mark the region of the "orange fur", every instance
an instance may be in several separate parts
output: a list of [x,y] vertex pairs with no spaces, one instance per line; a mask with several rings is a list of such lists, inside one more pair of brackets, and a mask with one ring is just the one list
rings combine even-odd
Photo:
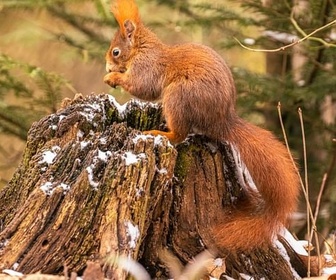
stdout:
[[[117,32],[106,55],[106,68],[110,73],[104,77],[104,81],[112,87],[121,86],[133,95],[141,99],[150,101],[161,100],[169,132],[163,132],[158,130],[144,132],[168,137],[172,142],[177,143],[183,141],[190,132],[201,133],[218,141],[227,141],[236,146],[242,160],[247,167],[254,181],[258,191],[249,189],[248,182],[244,189],[247,198],[239,204],[221,215],[222,219],[221,223],[214,225],[213,230],[218,247],[232,251],[241,250],[248,250],[270,243],[279,230],[295,209],[299,192],[299,178],[284,145],[273,136],[270,132],[246,122],[237,115],[235,107],[236,97],[236,91],[234,81],[230,69],[219,55],[209,47],[197,44],[187,44],[170,46],[161,42],[154,33],[141,24],[137,9],[134,2],[129,0],[117,0],[117,4],[112,10],[122,29],[124,21],[128,19],[137,23],[135,30],[130,27],[129,36],[122,36]],[[120,49],[120,55],[114,55],[114,49]]]
[[138,10],[138,8],[135,3],[134,0],[115,0],[114,4],[112,4],[111,8],[111,12],[112,12],[119,25],[121,31],[124,36],[126,36],[126,32],[125,30],[124,23],[126,20],[130,20],[137,24],[140,22],[140,18]]
[[217,238],[217,242],[220,246],[230,250],[246,250],[270,244],[273,238],[275,238],[281,227],[286,225],[291,214],[296,208],[299,191],[299,178],[284,145],[276,139],[272,133],[239,119],[232,127],[232,133],[227,139],[237,147],[241,157],[255,183],[261,197],[254,198],[247,207],[237,204],[237,209],[230,215],[224,215],[221,225],[214,227],[213,233]]

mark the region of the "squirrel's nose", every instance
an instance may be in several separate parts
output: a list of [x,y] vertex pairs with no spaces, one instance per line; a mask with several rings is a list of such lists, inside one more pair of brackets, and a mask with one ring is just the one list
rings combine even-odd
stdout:
[[108,73],[112,72],[112,65],[110,63],[106,63],[106,72]]
[[114,64],[107,62],[106,63],[106,71],[107,73],[116,72],[125,73],[127,70],[127,68],[125,67],[118,66]]

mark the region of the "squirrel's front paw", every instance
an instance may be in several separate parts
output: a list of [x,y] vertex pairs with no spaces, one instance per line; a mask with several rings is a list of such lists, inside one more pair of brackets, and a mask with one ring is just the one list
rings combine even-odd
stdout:
[[113,72],[109,73],[104,76],[104,83],[105,83],[114,88],[119,85],[118,81],[119,79],[117,75],[119,73]]

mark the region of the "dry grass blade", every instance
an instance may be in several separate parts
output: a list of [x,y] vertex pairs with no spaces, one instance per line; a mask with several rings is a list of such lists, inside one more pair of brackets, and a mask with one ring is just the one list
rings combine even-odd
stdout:
[[192,262],[183,267],[177,257],[176,257],[166,249],[162,249],[160,254],[160,258],[165,264],[169,269],[170,274],[173,279],[178,280],[194,280],[201,279],[204,274],[206,273],[206,269],[210,261],[212,261],[214,257],[210,252],[206,250],[202,252],[195,257]]
[[150,276],[143,266],[139,263],[132,259],[125,256],[113,254],[111,254],[106,260],[106,264],[110,266],[117,266],[122,269],[129,273],[137,280],[150,280],[151,278]]

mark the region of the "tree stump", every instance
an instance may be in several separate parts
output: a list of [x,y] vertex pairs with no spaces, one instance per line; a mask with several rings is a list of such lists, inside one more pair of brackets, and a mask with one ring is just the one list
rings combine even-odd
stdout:
[[[239,199],[242,187],[240,183],[234,148],[229,143],[215,143],[201,136],[191,136],[184,142],[176,147],[172,146],[166,138],[144,135],[139,131],[165,128],[160,106],[132,101],[123,106],[118,105],[108,94],[84,98],[79,96],[58,112],[42,119],[31,127],[22,160],[10,183],[0,193],[0,269],[13,268],[24,273],[42,272],[52,274],[61,274],[65,268],[70,271],[83,272],[88,261],[104,262],[108,256],[126,256],[139,262],[150,274],[152,278],[165,279],[169,273],[167,259],[162,253],[164,248],[184,266],[198,254],[208,248],[216,252],[223,264],[211,265],[221,273],[239,279],[245,274],[257,279],[294,279],[305,274],[305,267],[291,248],[286,245],[287,252],[276,247],[227,255],[219,248],[214,248],[213,236],[208,228],[219,219],[221,209],[231,204],[232,197]],[[107,265],[104,270],[105,276],[114,279],[126,279],[129,273],[119,265]]]

